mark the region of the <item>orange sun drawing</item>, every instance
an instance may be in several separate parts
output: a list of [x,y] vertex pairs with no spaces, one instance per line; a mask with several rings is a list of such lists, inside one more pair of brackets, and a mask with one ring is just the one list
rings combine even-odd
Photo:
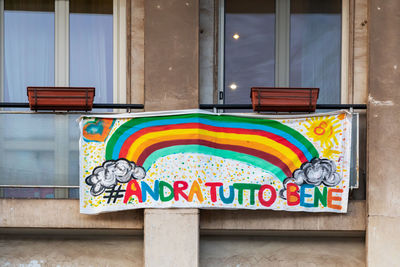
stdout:
[[320,142],[321,147],[325,148],[326,147],[331,147],[338,144],[336,135],[341,131],[338,129],[341,125],[337,123],[343,118],[335,117],[317,117],[311,118],[306,120],[307,125],[305,126],[307,130],[306,135],[310,138],[315,142]]

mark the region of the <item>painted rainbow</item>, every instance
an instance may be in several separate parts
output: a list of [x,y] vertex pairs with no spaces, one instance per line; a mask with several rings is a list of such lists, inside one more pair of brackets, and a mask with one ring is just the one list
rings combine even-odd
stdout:
[[125,158],[143,167],[147,170],[160,158],[168,155],[180,153],[197,153],[217,156],[227,159],[237,160],[263,169],[282,181],[287,177],[291,177],[293,171],[299,168],[302,164],[320,155],[313,145],[301,134],[295,130],[275,120],[222,115],[195,114],[134,118],[121,125],[109,138],[106,147],[106,160],[115,160],[119,158]]

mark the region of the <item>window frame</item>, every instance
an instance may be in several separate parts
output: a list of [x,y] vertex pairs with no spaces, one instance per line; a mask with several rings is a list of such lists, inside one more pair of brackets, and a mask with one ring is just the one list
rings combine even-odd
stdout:
[[[289,87],[290,63],[290,8],[290,0],[275,0],[276,11],[275,40],[275,87]],[[352,0],[342,0],[341,26],[341,60],[340,103],[337,104],[347,104],[352,103],[350,91],[350,72],[349,74],[350,66],[350,1]],[[225,65],[225,51],[224,47],[225,43],[225,0],[219,0],[218,11],[218,58],[217,60],[218,64],[217,73],[218,71],[217,84],[217,104],[224,104],[225,98]]]
[[[127,39],[126,0],[113,0],[113,103],[127,103],[127,88],[126,83],[127,71]],[[37,150],[46,151],[54,151],[54,185],[68,183],[69,163],[69,153],[78,150],[78,147],[73,146],[69,137],[69,115],[57,113],[54,119],[55,134],[54,139],[45,140],[46,144],[42,146],[38,146],[35,141],[24,141],[24,149],[33,151]],[[69,37],[69,0],[54,0],[55,4],[54,16],[55,18],[55,53],[54,57],[55,69],[54,86],[69,86],[70,75],[69,74],[69,46],[70,42]],[[0,101],[4,100],[4,0],[0,0],[0,86]],[[68,198],[68,190],[61,188],[55,188],[54,194],[55,198]],[[20,141],[10,141],[6,147],[10,150],[14,147],[20,147]],[[4,146],[0,146],[0,153],[4,156],[3,149]],[[4,138],[0,132],[0,142],[4,142]],[[118,110],[113,111],[118,113]]]
[[[113,103],[127,103],[126,80],[127,49],[126,24],[126,0],[113,0]],[[69,86],[69,4],[69,0],[54,0],[55,4],[55,57],[55,86]],[[0,73],[0,79],[4,82],[4,0],[0,0]],[[0,86],[0,100],[4,100],[4,85],[1,81]]]

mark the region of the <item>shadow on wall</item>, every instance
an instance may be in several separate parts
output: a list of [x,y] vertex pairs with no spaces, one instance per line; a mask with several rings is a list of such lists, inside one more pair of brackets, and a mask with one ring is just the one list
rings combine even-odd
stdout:
[[364,238],[360,237],[290,237],[264,236],[260,237],[240,236],[233,237],[227,236],[201,236],[200,243],[200,266],[327,266],[365,266],[365,253]]

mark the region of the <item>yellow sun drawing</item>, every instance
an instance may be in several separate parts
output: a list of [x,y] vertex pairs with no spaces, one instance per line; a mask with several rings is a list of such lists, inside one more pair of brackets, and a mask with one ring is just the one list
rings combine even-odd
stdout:
[[329,146],[324,149],[323,149],[322,153],[323,157],[330,159],[332,159],[334,155],[339,155],[340,153],[341,152],[337,150],[333,150],[331,146]]
[[339,128],[341,124],[338,124],[339,120],[344,119],[341,117],[337,117],[331,116],[333,117],[317,117],[311,118],[306,120],[307,125],[305,126],[308,131],[307,131],[306,135],[310,138],[315,142],[320,142],[321,147],[331,147],[334,145],[338,145],[338,140],[337,142],[336,134],[340,132]]

